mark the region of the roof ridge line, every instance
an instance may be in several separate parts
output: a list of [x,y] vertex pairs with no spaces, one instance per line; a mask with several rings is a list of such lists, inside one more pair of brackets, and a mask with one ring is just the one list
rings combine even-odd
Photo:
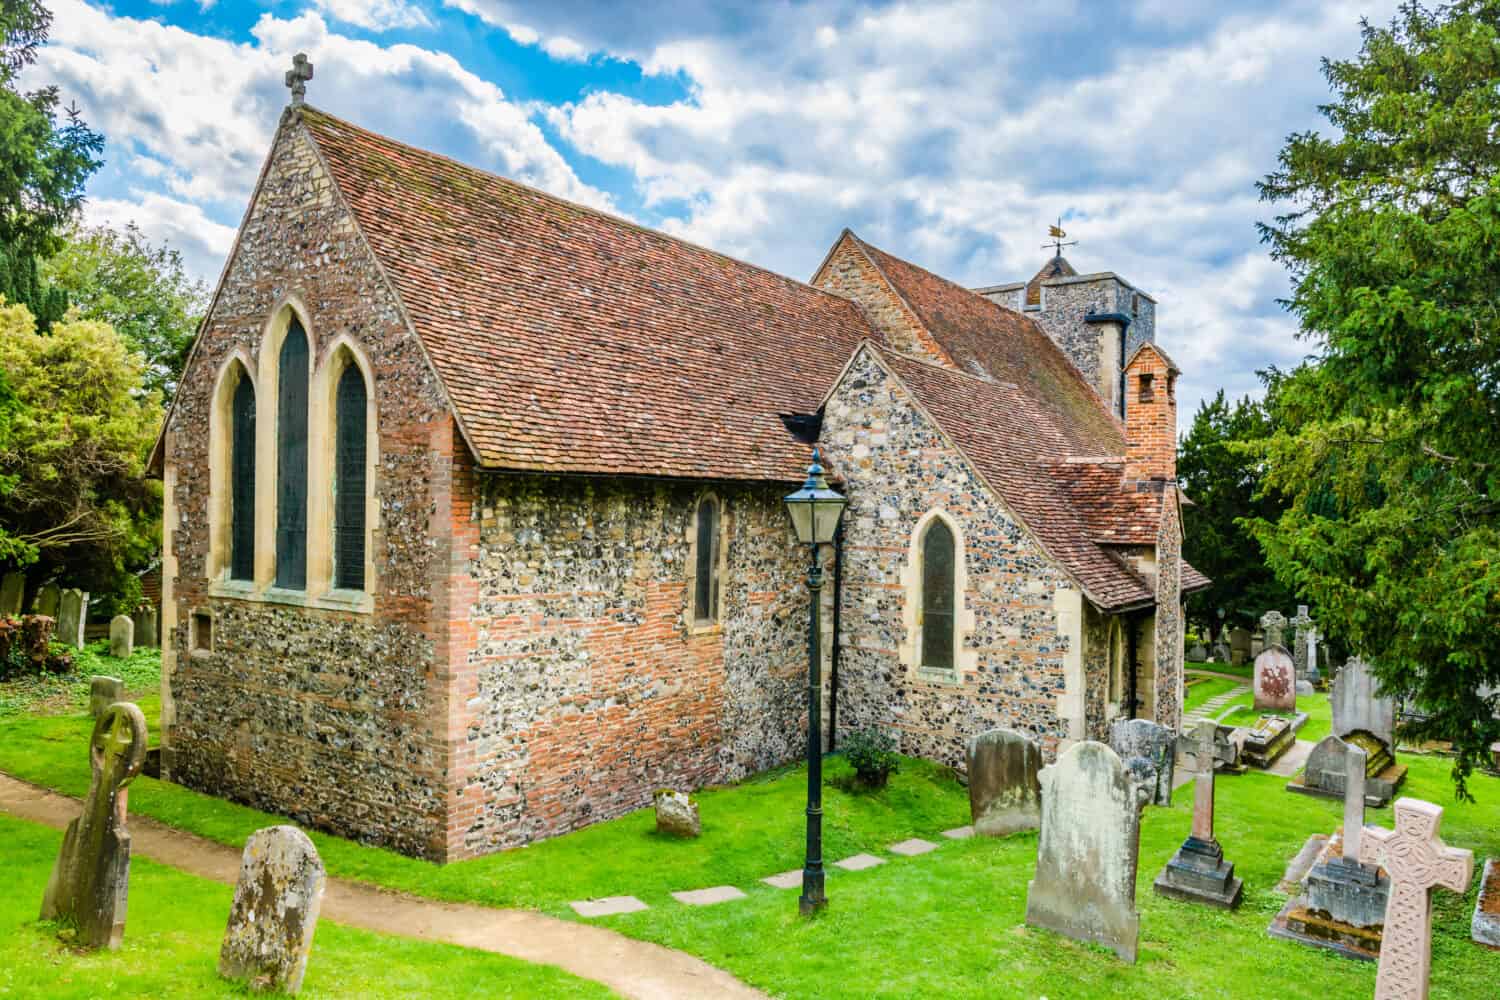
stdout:
[[514,186],[552,201],[557,202],[615,223],[692,248],[738,265],[748,267],[833,299],[845,302],[849,300],[812,284],[763,266],[610,212],[563,197],[522,181],[470,164],[451,156],[418,146],[373,130],[308,104],[302,104],[302,114],[309,112],[357,130],[404,149],[451,163],[465,170]]
[[941,354],[947,365],[938,363],[937,367],[958,371],[959,367],[952,357],[949,349],[937,336],[918,310],[914,307],[880,263],[869,251],[874,248],[878,254],[882,252],[868,244],[847,226],[843,234],[851,239],[864,257],[880,276],[888,290],[912,318],[921,330]]

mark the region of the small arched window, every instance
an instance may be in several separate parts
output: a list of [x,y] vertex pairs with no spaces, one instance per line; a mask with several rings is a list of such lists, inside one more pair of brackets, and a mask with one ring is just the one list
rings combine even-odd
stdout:
[[367,392],[362,372],[353,362],[347,364],[337,383],[335,410],[334,523],[334,586],[341,589],[362,590],[365,585],[366,472]]
[[1108,690],[1107,699],[1109,703],[1123,707],[1125,683],[1125,661],[1126,655],[1124,633],[1120,619],[1112,619],[1109,627],[1108,658]]
[[695,568],[693,611],[695,622],[700,623],[716,621],[719,613],[720,509],[718,500],[712,496],[700,498],[696,513]]
[[309,345],[300,321],[295,316],[291,319],[278,356],[277,387],[278,399],[277,426],[276,587],[299,590],[306,587],[307,549],[307,514]]
[[955,589],[955,543],[952,531],[942,519],[935,517],[923,535],[921,558],[921,667],[929,669],[954,670]]
[[229,578],[236,580],[254,580],[256,434],[255,429],[256,408],[255,391],[247,372],[240,371],[230,406],[230,543]]

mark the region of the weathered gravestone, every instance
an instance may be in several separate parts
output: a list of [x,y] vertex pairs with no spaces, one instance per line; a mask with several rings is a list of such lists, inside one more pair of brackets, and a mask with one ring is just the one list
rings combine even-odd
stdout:
[[109,638],[109,651],[111,657],[125,659],[131,658],[134,648],[134,621],[128,616],[122,614],[111,618]]
[[1242,626],[1231,630],[1229,634],[1229,641],[1231,661],[1235,665],[1242,665],[1250,661],[1252,638],[1251,633]]
[[44,584],[38,591],[33,601],[33,613],[57,619],[59,612],[60,590],[55,584]]
[[97,675],[91,677],[90,694],[90,706],[91,716],[97,719],[113,704],[122,700],[124,695],[124,685],[121,679],[108,676]]
[[1381,949],[1382,931],[1391,883],[1378,867],[1359,861],[1366,799],[1364,786],[1365,752],[1360,746],[1347,745],[1345,768],[1353,777],[1346,787],[1343,828],[1325,840],[1312,866],[1301,879],[1301,894],[1290,900],[1267,929],[1272,935],[1331,950],[1349,957],[1373,960]]
[[1346,738],[1329,735],[1313,747],[1301,774],[1286,785],[1289,791],[1329,798],[1344,798],[1346,789],[1347,747],[1357,744],[1364,752],[1365,770],[1362,777],[1366,804],[1379,808],[1388,804],[1406,777],[1407,767],[1395,761],[1388,748],[1372,735],[1362,731],[1348,734]]
[[21,614],[25,588],[25,574],[18,572],[10,572],[0,577],[0,616],[9,617],[17,617]]
[[1276,646],[1285,647],[1284,632],[1288,620],[1279,611],[1274,610],[1264,613],[1259,622],[1263,631],[1265,647]]
[[1306,605],[1298,605],[1296,615],[1289,621],[1295,630],[1291,649],[1294,661],[1298,694],[1312,694],[1318,681],[1316,658],[1316,634],[1314,622]]
[[1212,652],[1214,662],[1217,663],[1227,664],[1232,662],[1233,653],[1227,641],[1221,640],[1214,644]]
[[1330,704],[1332,714],[1333,734],[1342,737],[1358,731],[1369,732],[1389,748],[1394,749],[1396,707],[1394,699],[1377,696],[1378,682],[1367,664],[1357,657],[1351,657],[1335,679],[1331,689]]
[[1089,741],[1077,743],[1041,772],[1042,810],[1035,877],[1029,882],[1025,923],[1081,941],[1097,943],[1114,950],[1124,961],[1135,962],[1140,923],[1134,898],[1139,847],[1139,827],[1145,792],[1134,787],[1120,758],[1105,744]]
[[159,645],[158,628],[158,612],[154,605],[146,605],[136,610],[133,616],[134,628],[134,637],[136,645],[147,648],[155,648]]
[[1214,835],[1215,778],[1216,756],[1215,745],[1217,725],[1213,720],[1204,720],[1197,725],[1190,737],[1185,737],[1177,744],[1195,773],[1194,811],[1191,832],[1152,884],[1158,895],[1230,909],[1237,907],[1242,898],[1242,880],[1234,875],[1234,865],[1225,861],[1222,849]]
[[1253,671],[1254,710],[1259,711],[1272,711],[1291,712],[1296,710],[1296,697],[1294,663],[1286,650],[1278,645],[1270,645],[1255,657]]
[[1268,769],[1295,744],[1297,727],[1305,722],[1307,716],[1302,712],[1293,721],[1278,715],[1263,715],[1251,726],[1237,728],[1236,733],[1242,762],[1249,767]]
[[1189,661],[1201,663],[1206,662],[1209,655],[1207,647],[1201,642],[1195,642],[1188,650],[1186,656]]
[[701,826],[698,807],[685,792],[664,789],[657,792],[654,797],[656,832],[684,838],[695,838],[701,834]]
[[82,649],[85,644],[85,632],[89,598],[89,593],[75,589],[67,589],[60,592],[57,631],[57,640],[76,649]]
[[1472,851],[1447,847],[1437,835],[1444,809],[1435,804],[1406,797],[1395,802],[1395,829],[1365,828],[1361,840],[1358,860],[1385,868],[1392,883],[1385,919],[1374,1000],[1425,1000],[1429,996],[1432,890],[1439,887],[1458,893],[1466,892],[1472,877],[1474,864]]
[[1024,734],[1009,729],[997,728],[980,733],[970,739],[965,747],[972,823],[977,834],[991,836],[1003,836],[1022,830],[1036,829],[1040,824],[1041,788],[1038,773],[1042,766],[1042,752],[1038,743]]
[[1492,857],[1486,861],[1471,923],[1471,939],[1477,943],[1492,949],[1500,950],[1500,861]]
[[122,939],[127,908],[130,850],[130,836],[126,826],[128,784],[141,769],[147,750],[146,724],[140,709],[132,703],[116,703],[96,720],[89,747],[93,778],[80,816],[69,824],[44,896],[40,919],[66,921],[77,929],[76,943],[85,947],[118,949]]
[[1148,804],[1170,807],[1174,780],[1176,738],[1170,730],[1152,721],[1141,719],[1120,720],[1112,722],[1110,734],[1110,746],[1124,760],[1140,757],[1150,761],[1155,768],[1156,776]]
[[218,964],[219,974],[227,978],[248,980],[252,988],[296,994],[300,989],[320,910],[326,874],[317,851],[307,835],[295,827],[283,825],[259,830],[250,837],[244,848],[238,881]]

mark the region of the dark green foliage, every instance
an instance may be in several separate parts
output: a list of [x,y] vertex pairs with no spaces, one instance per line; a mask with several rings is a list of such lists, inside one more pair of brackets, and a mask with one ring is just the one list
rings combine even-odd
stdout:
[[854,770],[858,783],[868,788],[880,788],[885,786],[891,774],[898,770],[900,758],[895,751],[895,741],[887,734],[874,729],[853,731],[842,742],[842,751],[847,761]]
[[1386,691],[1406,697],[1430,717],[1407,728],[1408,735],[1453,742],[1458,791],[1500,733],[1494,689],[1500,688],[1500,314],[1500,144],[1493,139],[1500,108],[1500,2],[1469,0],[1437,9],[1405,4],[1389,27],[1364,26],[1362,51],[1352,61],[1324,63],[1334,100],[1322,109],[1334,131],[1291,135],[1261,193],[1285,213],[1263,228],[1263,236],[1294,278],[1290,304],[1315,352],[1315,362],[1283,380],[1270,416],[1276,428],[1258,452],[1267,462],[1266,484],[1292,501],[1280,517],[1259,519],[1255,530],[1277,575],[1317,607],[1324,628],[1371,659]]
[[1285,505],[1277,496],[1261,492],[1263,468],[1243,445],[1267,437],[1271,425],[1263,405],[1247,398],[1231,405],[1221,389],[1214,399],[1203,402],[1179,448],[1177,471],[1184,490],[1195,505],[1185,510],[1184,558],[1214,581],[1210,588],[1187,597],[1189,619],[1216,636],[1220,625],[1253,627],[1260,614],[1269,609],[1292,607],[1292,596],[1270,569],[1245,518],[1276,519]]
[[55,630],[55,619],[40,615],[28,615],[17,618],[0,618],[0,682],[24,675],[65,672],[73,666],[70,658],[51,655],[50,642]]

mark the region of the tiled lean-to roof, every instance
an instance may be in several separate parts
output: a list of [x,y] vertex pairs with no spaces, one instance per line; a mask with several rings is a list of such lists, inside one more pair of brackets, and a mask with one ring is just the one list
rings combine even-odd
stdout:
[[464,432],[482,466],[524,471],[736,480],[797,481],[805,471],[809,447],[790,433],[781,415],[813,413],[861,343],[870,343],[1053,556],[1081,583],[1091,600],[1107,610],[1150,602],[1152,589],[1097,537],[1096,514],[1078,499],[1056,464],[1077,455],[1124,455],[1123,428],[1063,354],[1032,320],[865,243],[859,245],[960,370],[927,364],[889,351],[854,301],[374,133],[304,105],[298,113],[374,253],[390,276],[412,323],[446,388]]
[[778,414],[812,412],[859,342],[873,335],[853,303],[805,284],[359,128],[308,106],[300,114],[376,256],[386,269],[453,402],[457,415],[481,465],[518,470],[750,480],[799,480],[808,463],[808,446],[790,436]]

